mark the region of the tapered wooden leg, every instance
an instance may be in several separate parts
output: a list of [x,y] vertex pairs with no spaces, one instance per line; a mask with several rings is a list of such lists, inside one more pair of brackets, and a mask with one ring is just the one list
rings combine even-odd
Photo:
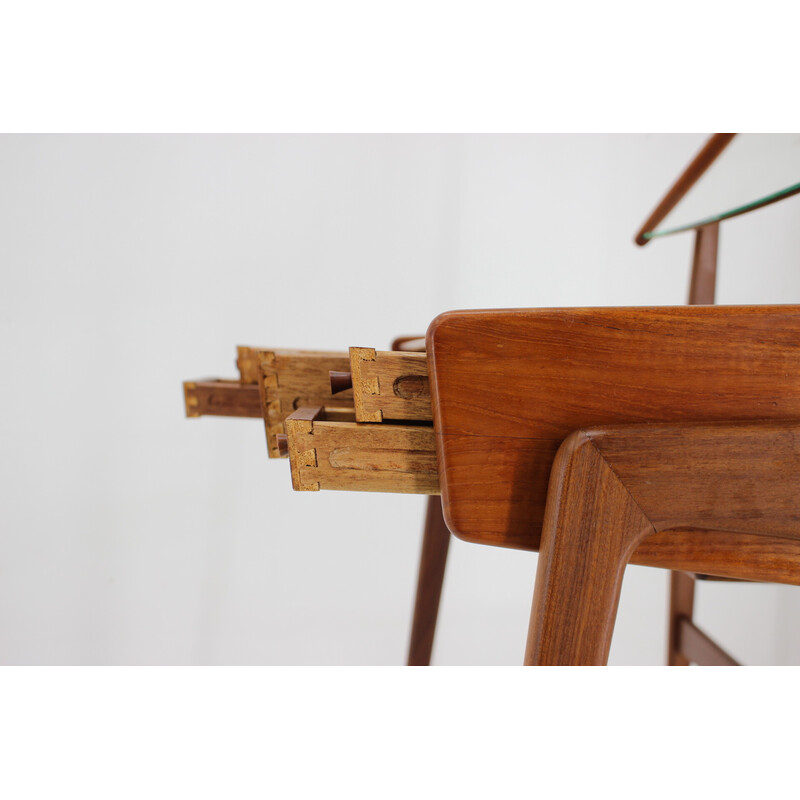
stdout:
[[[761,559],[784,552],[776,540],[800,541],[797,499],[800,494],[800,472],[797,468],[800,445],[800,419],[733,423],[686,423],[625,425],[575,431],[561,444],[551,471],[542,532],[540,556],[526,655],[526,664],[606,664],[624,570],[634,551],[650,536],[691,531],[700,538],[727,531],[737,534],[723,545],[728,574],[747,579],[751,564],[741,538],[748,538]],[[677,647],[690,662],[737,663],[683,615]],[[798,553],[784,581],[800,585],[800,557]]]
[[408,658],[408,666],[428,666],[430,662],[450,539],[450,533],[444,521],[440,496],[432,495],[428,500],[419,569],[415,604]]
[[694,576],[683,572],[673,571],[670,575],[670,594],[668,632],[668,647],[667,662],[669,666],[689,666],[689,661],[682,651],[680,645],[682,624],[685,620],[691,622],[693,617],[695,581]]
[[654,532],[649,521],[588,438],[582,432],[575,432],[562,444],[551,471],[525,661],[525,665],[603,665],[607,662],[625,566],[639,541]]

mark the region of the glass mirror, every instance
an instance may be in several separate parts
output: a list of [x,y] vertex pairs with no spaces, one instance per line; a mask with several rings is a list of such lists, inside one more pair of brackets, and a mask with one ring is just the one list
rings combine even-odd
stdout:
[[649,239],[695,228],[747,212],[800,192],[800,134],[760,134],[738,133],[683,197],[655,228],[642,234],[642,239]]

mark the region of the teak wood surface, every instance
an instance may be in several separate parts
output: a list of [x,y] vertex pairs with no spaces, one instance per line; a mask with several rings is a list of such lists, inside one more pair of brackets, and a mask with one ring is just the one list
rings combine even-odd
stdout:
[[311,386],[319,385],[319,377],[309,375],[313,370],[313,363],[317,360],[324,376],[326,364],[335,360],[340,366],[327,368],[332,369],[341,368],[341,364],[348,362],[348,353],[336,351],[320,351],[243,346],[237,346],[237,356],[236,363],[242,382],[256,384],[260,381],[262,362],[271,360],[276,367],[285,370],[286,385],[296,385],[301,392],[308,389],[307,378],[312,381]]
[[249,358],[243,362],[240,349],[240,369],[243,379],[253,377],[253,364],[257,364],[256,376],[261,398],[268,453],[271,458],[282,457],[277,436],[285,433],[285,419],[298,408],[322,406],[329,409],[353,409],[353,390],[341,392],[333,396],[328,375],[331,370],[349,369],[349,356],[345,353],[314,351],[260,350],[250,349]]
[[[706,532],[731,531],[750,541],[753,550],[771,558],[775,541],[800,542],[800,511],[796,502],[800,492],[800,420],[704,424],[687,423],[615,426],[574,431],[561,445],[551,471],[526,656],[526,664],[599,665],[607,662],[624,570],[637,548],[657,534],[666,542],[673,531],[691,528],[699,541]],[[749,576],[749,552],[739,546],[737,539],[728,539],[726,557],[734,574]],[[684,632],[690,636],[689,649],[717,647],[692,626]],[[785,583],[800,584],[800,558],[794,557],[794,569],[784,576]],[[718,651],[718,660],[728,655]]]
[[443,519],[440,496],[431,495],[428,499],[420,558],[414,610],[407,662],[408,666],[426,666],[430,664],[440,601],[451,535]]
[[426,354],[417,352],[377,351],[372,348],[351,347],[350,352],[350,368],[352,375],[353,395],[356,419],[360,422],[380,422],[384,420],[403,420],[432,421],[431,399]]
[[431,426],[364,423],[328,420],[323,408],[300,408],[285,420],[293,487],[297,491],[316,491],[322,489],[428,494],[439,494],[439,489],[434,432]]
[[[550,469],[559,445],[572,431],[589,426],[651,422],[718,421],[800,418],[800,306],[748,307],[692,306],[656,308],[613,308],[452,312],[439,316],[430,327],[427,341],[445,520],[453,533],[469,541],[538,550]],[[671,558],[665,559],[662,545],[643,543],[633,561],[658,566],[684,561],[684,569],[726,575],[713,567],[718,560],[713,537],[698,545],[695,537],[670,535]],[[761,580],[777,579],[766,575],[775,566],[762,562]],[[706,547],[709,569],[698,564]]]

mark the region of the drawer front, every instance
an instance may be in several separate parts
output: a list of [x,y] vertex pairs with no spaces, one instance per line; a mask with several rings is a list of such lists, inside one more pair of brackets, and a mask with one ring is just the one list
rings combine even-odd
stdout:
[[439,481],[433,427],[424,425],[369,424],[327,419],[325,410],[320,408],[303,408],[292,414],[285,420],[293,485],[297,491],[317,491],[321,489],[427,494],[439,494]]
[[352,374],[353,395],[356,420],[360,422],[380,422],[387,420],[432,421],[431,397],[428,376],[427,358],[425,353],[378,351],[371,348],[350,348],[350,370]]

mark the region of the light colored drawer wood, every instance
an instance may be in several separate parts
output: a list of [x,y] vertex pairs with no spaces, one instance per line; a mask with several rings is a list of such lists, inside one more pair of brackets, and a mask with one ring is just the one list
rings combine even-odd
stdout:
[[350,369],[352,376],[354,407],[356,419],[360,422],[381,422],[385,420],[399,420],[432,421],[432,410],[426,353],[411,352],[377,351],[371,348],[354,348],[350,349]]
[[427,494],[439,494],[439,483],[433,427],[426,425],[367,424],[350,421],[334,421],[327,418],[323,408],[301,408],[285,419],[293,486],[298,491],[316,491],[322,489]]
[[[339,351],[319,351],[246,346],[237,346],[237,358],[236,363],[242,382],[257,384],[261,376],[261,365],[264,360],[269,361],[275,370],[282,370],[285,374],[286,386],[293,384],[301,387],[318,387],[327,377],[326,369],[336,369],[327,365],[332,361],[339,364],[347,363],[349,357],[347,353]],[[324,377],[320,380],[317,369],[322,369]]]
[[352,413],[353,403],[352,389],[332,396],[329,376],[330,372],[349,368],[349,356],[344,353],[312,351],[272,350],[255,350],[248,355],[250,362],[240,360],[240,366],[243,376],[250,378],[253,360],[258,362],[258,385],[260,393],[267,440],[268,453],[271,458],[282,457],[277,436],[285,433],[285,419],[298,408],[322,406],[330,411],[338,409]]

